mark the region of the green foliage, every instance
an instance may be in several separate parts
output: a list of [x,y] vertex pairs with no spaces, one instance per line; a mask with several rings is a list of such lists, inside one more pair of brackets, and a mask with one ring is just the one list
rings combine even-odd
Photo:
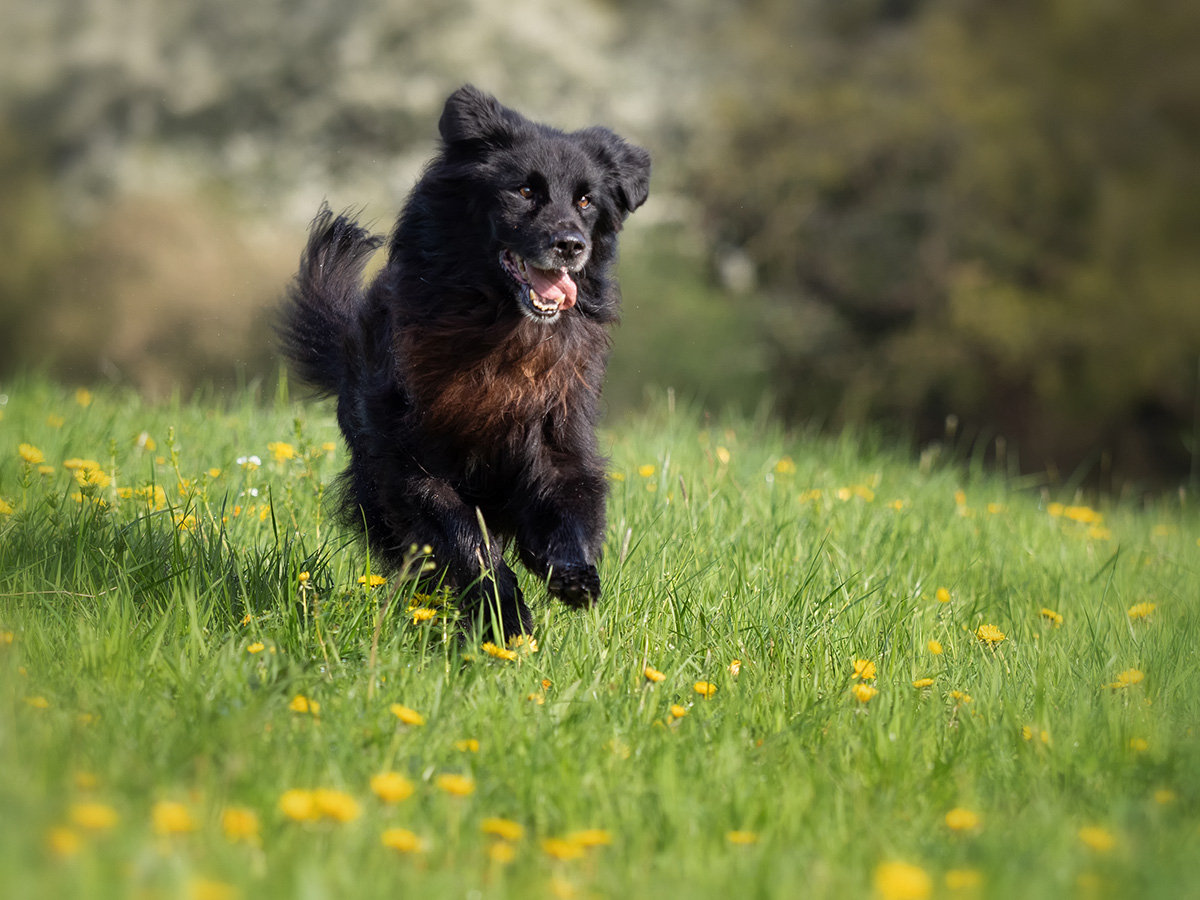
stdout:
[[[371,567],[361,548],[322,516],[324,495],[341,461],[330,407],[253,403],[251,395],[154,406],[122,393],[71,394],[36,380],[5,384],[0,441],[0,709],[0,868],[11,896],[367,896],[427,895],[810,896],[888,895],[886,860],[915,864],[934,881],[976,877],[993,896],[1059,897],[1100,883],[1115,896],[1174,897],[1187,892],[1199,846],[1200,755],[1191,730],[1200,713],[1196,658],[1200,517],[1177,497],[1143,507],[1059,505],[986,477],[911,465],[865,436],[830,439],[784,434],[767,420],[697,424],[695,413],[659,404],[606,435],[613,462],[604,603],[582,615],[551,604],[531,579],[540,648],[505,661],[457,634],[441,598],[413,598],[405,585],[360,585]],[[499,862],[480,824],[493,815],[524,825],[511,865]],[[318,820],[293,822],[279,804],[286,790],[333,789]],[[399,772],[416,787],[410,798],[388,806],[370,791],[372,775]],[[231,807],[255,813],[257,839],[231,841],[222,818]],[[425,844],[411,857],[380,845],[386,828],[411,829]],[[876,696],[854,697],[856,659],[874,663]],[[595,827],[612,843],[584,848],[579,838],[545,849],[541,842]],[[458,797],[437,786],[439,774],[470,774],[475,791]],[[117,816],[111,827],[88,829],[89,802]],[[389,707],[398,702],[421,713],[425,725],[403,725]],[[955,832],[945,814],[961,806],[980,820]],[[440,612],[419,624],[406,612],[411,602]],[[985,623],[1006,636],[991,646],[974,634]],[[708,700],[694,689],[700,680],[717,686]],[[750,832],[755,843],[733,843],[729,832]]]
[[846,422],[882,415],[923,423],[925,434],[939,430],[945,414],[992,427],[1020,446],[1032,467],[1073,466],[1098,446],[1111,451],[1125,472],[1196,477],[1197,364],[1200,360],[1200,208],[1197,47],[1200,13],[1195,6],[1158,2],[1148,8],[1063,0],[1053,3],[986,6],[958,3],[765,4],[769,26],[751,31],[742,46],[756,90],[754,104],[731,96],[720,120],[729,136],[700,167],[695,183],[723,240],[744,248],[760,265],[781,386],[795,410],[827,409]]

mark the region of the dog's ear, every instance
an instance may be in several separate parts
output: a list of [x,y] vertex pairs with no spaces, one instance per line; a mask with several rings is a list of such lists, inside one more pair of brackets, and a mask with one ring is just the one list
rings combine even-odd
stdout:
[[651,171],[651,158],[649,152],[624,140],[607,128],[596,126],[577,132],[584,145],[605,170],[608,185],[614,192],[624,216],[631,213],[643,204],[648,196]]
[[454,92],[447,100],[439,122],[439,131],[445,144],[451,144],[464,141],[484,141],[490,143],[503,143],[505,136],[510,135],[522,118],[518,113],[501,105],[495,98],[470,84],[466,84]]

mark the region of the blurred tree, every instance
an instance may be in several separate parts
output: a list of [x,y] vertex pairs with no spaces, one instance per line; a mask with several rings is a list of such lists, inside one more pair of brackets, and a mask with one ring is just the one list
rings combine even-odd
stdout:
[[1140,6],[1072,0],[981,4],[955,0],[810,0],[801,4],[763,0],[755,5],[765,26],[740,32],[730,43],[743,56],[755,99],[729,91],[694,180],[719,242],[744,249],[758,265],[780,391],[793,412],[851,421],[882,415],[916,424],[925,437],[939,430],[947,413],[1015,439],[1033,466],[1076,466],[1094,450],[1107,449],[1127,472],[1179,475],[1193,464],[1200,311],[1200,6],[1155,0]]

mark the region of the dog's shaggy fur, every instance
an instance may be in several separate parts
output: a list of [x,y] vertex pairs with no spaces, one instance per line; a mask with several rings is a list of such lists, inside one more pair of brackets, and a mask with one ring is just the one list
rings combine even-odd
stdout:
[[502,550],[514,542],[521,561],[569,606],[590,606],[602,593],[597,568],[605,521],[606,480],[594,433],[609,344],[606,328],[618,318],[619,292],[612,273],[621,223],[648,197],[650,155],[600,126],[567,133],[531,121],[469,85],[449,97],[440,121],[441,148],[411,193],[389,243],[387,264],[364,292],[361,281],[364,265],[383,240],[324,207],[317,217],[284,310],[282,344],[299,377],[337,398],[338,421],[352,454],[344,485],[344,518],[365,528],[374,560],[398,570],[416,545],[432,547],[430,577],[461,594],[466,614],[487,624],[486,610],[494,610],[506,637],[531,631],[532,617]]

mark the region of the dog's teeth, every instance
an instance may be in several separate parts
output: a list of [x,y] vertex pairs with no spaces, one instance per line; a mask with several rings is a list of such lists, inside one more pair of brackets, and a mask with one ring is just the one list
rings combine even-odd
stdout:
[[530,288],[529,292],[530,296],[534,303],[538,303],[541,299],[534,289]]

